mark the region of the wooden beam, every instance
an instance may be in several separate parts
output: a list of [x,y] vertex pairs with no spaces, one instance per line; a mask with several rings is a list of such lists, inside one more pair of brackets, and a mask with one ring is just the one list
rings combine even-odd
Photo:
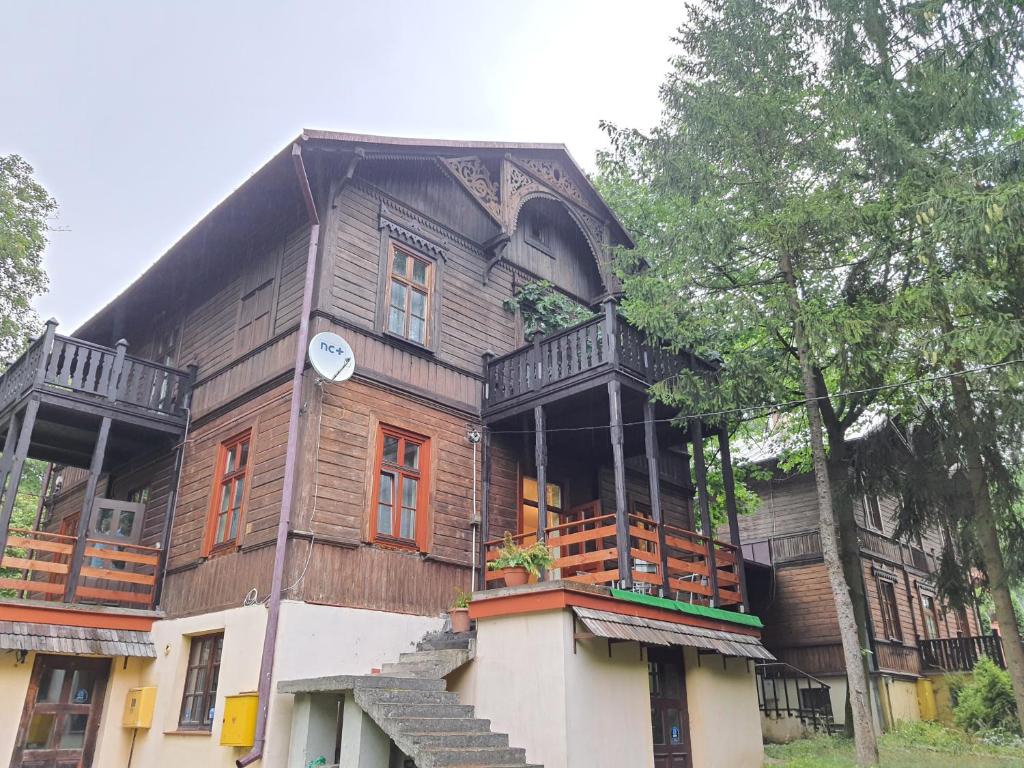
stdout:
[[491,443],[492,439],[490,429],[484,425],[482,429],[482,453],[481,472],[482,476],[481,501],[481,516],[479,550],[479,560],[480,566],[478,574],[478,584],[476,588],[481,590],[486,588],[487,563],[486,558],[486,543],[490,538],[489,517],[489,503],[491,476]]
[[11,456],[10,467],[7,471],[8,476],[2,504],[0,508],[0,557],[5,553],[8,532],[19,485],[31,441],[31,437],[40,404],[38,398],[32,397],[28,402],[24,415],[20,420],[20,426],[17,443]]
[[715,560],[714,533],[711,522],[704,449],[702,425],[698,419],[690,419],[689,429],[693,458],[695,476],[702,527],[702,533],[705,538],[707,548],[706,553],[711,594],[710,598],[712,607],[719,605],[717,577],[717,569]]
[[632,573],[630,565],[627,497],[626,492],[624,446],[624,434],[621,395],[621,383],[613,379],[608,385],[611,446],[612,444],[614,481],[616,502],[616,518],[618,558],[618,569],[623,588],[628,589],[632,588]]
[[546,540],[547,514],[546,489],[547,479],[547,451],[545,427],[545,414],[543,405],[537,405],[534,409],[535,431],[535,456],[538,504],[538,541]]
[[660,493],[660,472],[654,403],[645,397],[644,408],[645,449],[647,459],[649,482],[649,489],[652,517],[656,526],[659,563],[662,580],[662,595],[667,595],[669,591],[667,560],[667,554]]
[[65,589],[64,598],[67,603],[74,602],[78,580],[84,558],[84,551],[98,482],[102,471],[111,423],[111,418],[107,416],[102,419],[93,453],[81,512],[78,525],[77,538],[72,556],[71,567]]
[[738,524],[738,513],[735,490],[735,483],[729,443],[728,427],[723,425],[719,430],[718,435],[722,466],[724,494],[729,528],[730,542],[736,549],[736,570],[738,578],[743,610],[749,610],[748,598],[741,540]]

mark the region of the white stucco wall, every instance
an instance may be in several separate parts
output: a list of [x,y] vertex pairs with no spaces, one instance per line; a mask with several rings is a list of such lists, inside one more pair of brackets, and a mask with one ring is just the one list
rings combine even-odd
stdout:
[[[154,623],[151,635],[157,652],[157,659],[114,659],[95,753],[94,768],[124,768],[128,762],[132,732],[120,725],[127,689],[138,686],[156,685],[157,695],[152,728],[138,730],[131,765],[155,768],[189,766],[229,768],[249,750],[219,745],[225,696],[257,690],[267,611],[263,604]],[[283,601],[273,681],[340,674],[364,674],[412,649],[423,635],[442,626],[441,618],[314,605],[293,601]],[[191,636],[223,630],[225,636],[214,721],[211,732],[179,732],[177,726]],[[272,694],[263,765],[285,766],[290,738],[292,696]],[[25,664],[15,666],[13,653],[0,655],[0,690],[22,703],[32,667],[31,655]],[[13,714],[0,718],[0,755],[11,755],[21,707]]]
[[[428,632],[441,629],[443,618],[309,604],[297,601],[283,601],[274,674],[274,687],[281,680],[348,674],[367,674],[384,663],[397,661],[400,653],[413,651],[417,642]],[[273,693],[264,763],[268,766],[284,766],[287,762],[294,696]]]
[[29,653],[24,662],[18,662],[16,651],[1,651],[0,656],[0,695],[2,695],[3,705],[0,709],[0,765],[9,765],[14,747],[25,698],[30,680],[35,657],[35,653]]
[[526,748],[527,762],[540,763],[549,768],[645,768],[653,765],[647,665],[635,643],[614,644],[610,658],[606,641],[589,640],[578,643],[574,654],[572,615],[566,611],[557,610],[478,620],[477,655],[468,669],[449,678],[449,688],[459,693],[461,701],[476,705],[477,716],[491,720],[494,731],[509,733],[511,746]]
[[716,656],[699,657],[695,649],[685,649],[684,653],[692,754],[694,768],[748,768],[761,766],[763,761],[760,714],[757,702],[755,679],[751,664],[741,659],[726,659],[724,666],[722,657]]

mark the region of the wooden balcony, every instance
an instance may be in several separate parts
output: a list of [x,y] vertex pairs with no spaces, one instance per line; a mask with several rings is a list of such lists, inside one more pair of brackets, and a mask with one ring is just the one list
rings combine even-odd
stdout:
[[[649,518],[633,514],[628,516],[628,549],[620,559],[616,514],[605,514],[570,523],[546,527],[544,540],[554,560],[551,566],[542,576],[542,580],[561,580],[614,587],[621,587],[695,604],[725,607],[742,605],[737,547],[666,523],[658,524]],[[488,564],[496,559],[503,539],[485,542],[485,560]],[[487,588],[504,584],[504,572],[487,570],[485,577]],[[511,538],[519,545],[536,541],[536,534],[521,534]],[[630,573],[627,578],[620,569],[620,562],[629,562]]]
[[572,395],[616,377],[626,384],[645,389],[652,384],[672,376],[685,369],[712,372],[715,367],[692,354],[678,355],[649,343],[642,333],[620,316],[609,301],[603,313],[572,327],[544,336],[535,336],[533,343],[502,356],[485,360],[484,421],[492,421],[529,410],[534,406]]
[[[3,437],[0,470],[0,597],[45,604],[85,604],[125,609],[152,609],[159,595],[162,554],[167,548],[169,512],[173,509],[174,490],[166,509],[149,510],[142,504],[97,497],[101,476],[155,456],[175,455],[171,487],[176,490],[194,373],[128,355],[125,340],[112,348],[57,334],[55,321],[49,321],[45,330],[0,378],[0,433]],[[43,518],[41,504],[32,528],[9,528],[24,467],[28,458],[88,470],[76,525],[60,532],[49,529]],[[140,545],[142,529],[162,531],[159,548]],[[146,524],[146,514],[160,515],[160,519]]]
[[1000,635],[994,634],[985,636],[964,636],[942,639],[919,639],[919,648],[922,667],[926,670],[949,672],[960,671],[971,671],[982,656],[987,656],[1001,668],[1007,669]]
[[137,422],[163,424],[176,428],[184,424],[186,403],[192,380],[192,373],[128,355],[125,341],[112,348],[55,333],[56,324],[51,321],[45,333],[33,342],[0,378],[0,421],[28,397],[36,395],[44,402],[58,406],[73,407],[97,413],[111,411]]
[[[74,602],[145,609],[153,607],[161,553],[160,549],[106,539],[86,537],[83,550],[84,560],[75,577]],[[63,601],[72,575],[72,563],[77,537],[37,530],[10,528],[8,534],[0,574],[0,595],[27,600]]]
[[[819,560],[822,554],[820,534],[817,529],[775,536],[767,539],[743,543],[743,552],[746,560],[767,565]],[[917,547],[891,538],[865,528],[858,528],[858,535],[861,551],[897,565],[905,565],[926,573],[933,573],[938,569],[935,557]]]

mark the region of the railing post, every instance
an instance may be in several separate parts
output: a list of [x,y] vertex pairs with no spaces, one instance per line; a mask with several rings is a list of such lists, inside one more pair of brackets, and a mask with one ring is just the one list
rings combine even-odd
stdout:
[[625,475],[624,438],[621,397],[621,383],[614,379],[607,384],[610,415],[610,430],[613,458],[613,465],[616,506],[616,531],[617,557],[620,582],[624,589],[631,589],[633,584],[630,557],[629,527]]
[[532,336],[531,341],[531,351],[529,357],[532,377],[532,384],[531,389],[538,390],[543,387],[544,377],[544,366],[542,358],[542,347],[541,342],[543,335],[540,331],[536,331]]
[[94,447],[83,503],[78,526],[77,534],[63,600],[68,603],[74,602],[77,589],[77,584],[84,558],[84,553],[98,481],[103,467],[107,442],[111,425],[111,418],[107,416],[102,419],[96,443]]
[[482,407],[486,407],[490,399],[490,388],[491,384],[490,375],[490,362],[495,358],[495,353],[489,349],[482,353],[482,372],[483,376],[482,393]]
[[668,558],[665,540],[665,533],[660,494],[660,472],[654,403],[649,398],[645,398],[644,405],[645,450],[647,459],[649,479],[649,489],[652,517],[656,527],[659,562],[658,563],[662,579],[661,592],[662,596],[667,596],[671,591],[667,562]]
[[122,338],[116,342],[116,349],[115,356],[109,375],[106,399],[110,402],[115,402],[120,392],[119,383],[128,344],[126,340]]
[[45,324],[39,366],[36,373],[35,380],[35,385],[39,386],[44,383],[49,361],[49,355],[52,349],[56,330],[58,323],[55,318],[50,318]]
[[619,361],[619,354],[617,334],[617,310],[615,298],[609,297],[602,302],[604,315],[604,339],[606,361],[616,367]]
[[720,603],[719,599],[716,558],[714,544],[714,532],[711,522],[710,510],[704,453],[702,425],[698,419],[691,419],[689,426],[690,439],[692,448],[695,476],[702,527],[702,531],[707,545],[707,564],[710,589],[711,593],[710,602],[711,607],[717,607]]
[[736,570],[741,601],[741,610],[745,612],[749,609],[743,552],[738,524],[738,513],[735,490],[735,482],[730,451],[728,429],[724,424],[718,432],[725,502],[731,543],[735,549]]

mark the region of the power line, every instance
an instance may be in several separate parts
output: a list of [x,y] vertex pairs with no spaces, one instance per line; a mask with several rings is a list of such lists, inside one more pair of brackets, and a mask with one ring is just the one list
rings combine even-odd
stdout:
[[[859,389],[847,390],[811,398],[807,398],[761,405],[753,405],[715,411],[689,414],[681,414],[670,418],[654,419],[652,423],[671,423],[689,419],[702,419],[754,412],[770,412],[804,405],[810,402],[890,390],[918,384],[934,382],[1024,363],[1024,358],[995,363],[955,372],[911,379],[889,384]],[[593,425],[589,426],[544,429],[546,433],[564,432],[573,432],[609,429],[611,425]],[[491,430],[491,434],[531,434],[536,430]],[[623,427],[644,425],[645,421],[623,422]]]

